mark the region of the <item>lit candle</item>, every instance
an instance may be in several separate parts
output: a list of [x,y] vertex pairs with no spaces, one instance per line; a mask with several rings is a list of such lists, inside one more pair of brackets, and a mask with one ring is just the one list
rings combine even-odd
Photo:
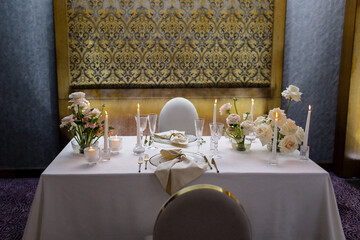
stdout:
[[104,135],[104,151],[107,151],[108,149],[108,115],[106,110],[105,112],[105,120]]
[[217,100],[216,98],[214,104],[213,119],[213,124],[216,124],[216,106]]
[[307,117],[305,132],[304,142],[303,144],[306,148],[308,145],[308,141],[309,129],[310,125],[311,109],[311,105],[309,105],[309,109]]
[[278,113],[276,112],[275,120],[274,129],[273,145],[272,149],[272,153],[275,154],[276,154],[277,148],[277,136],[278,120]]
[[138,102],[137,113],[137,145],[140,145],[140,140],[141,142],[140,135],[140,106]]
[[109,146],[112,152],[113,151],[118,151],[120,148],[120,138],[117,137],[119,136],[113,136],[115,137],[110,137],[109,140]]
[[90,147],[87,152],[87,158],[89,162],[95,162],[97,161],[96,150],[92,147],[90,145]]
[[251,120],[255,119],[253,118],[254,106],[254,100],[252,97],[251,102],[252,102],[250,114],[251,118]]

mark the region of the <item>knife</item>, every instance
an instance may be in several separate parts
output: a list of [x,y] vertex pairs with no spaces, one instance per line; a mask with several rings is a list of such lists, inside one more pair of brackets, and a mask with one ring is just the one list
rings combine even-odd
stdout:
[[212,167],[210,163],[205,155],[203,155],[204,159],[207,163],[210,168],[211,171],[212,169]]
[[215,167],[217,171],[218,174],[219,172],[219,170],[218,169],[215,161],[213,157],[211,161],[211,162]]
[[139,157],[138,161],[139,167],[139,171],[138,171],[140,174],[141,170],[141,165],[143,162],[143,157]]

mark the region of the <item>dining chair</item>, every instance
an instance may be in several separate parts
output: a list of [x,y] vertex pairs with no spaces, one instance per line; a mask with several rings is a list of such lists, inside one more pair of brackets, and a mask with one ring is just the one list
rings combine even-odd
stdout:
[[181,97],[177,97],[170,100],[165,104],[160,113],[158,123],[158,128],[160,132],[171,130],[185,131],[186,134],[190,134],[195,135],[194,123],[194,119],[198,119],[198,114],[194,105],[188,100]]
[[186,240],[190,239],[203,240],[250,240],[252,237],[250,222],[244,209],[237,199],[229,192],[217,186],[211,185],[194,185],[183,189],[176,193],[164,204],[159,213],[154,226],[153,235],[153,240]]

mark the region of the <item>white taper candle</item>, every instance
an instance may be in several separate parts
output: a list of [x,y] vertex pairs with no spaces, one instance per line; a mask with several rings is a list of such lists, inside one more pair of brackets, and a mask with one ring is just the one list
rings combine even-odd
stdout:
[[278,121],[278,114],[276,111],[276,114],[274,128],[273,144],[272,149],[272,154],[276,154],[277,148],[277,137]]
[[304,142],[303,144],[306,148],[308,145],[308,141],[309,129],[310,125],[311,109],[311,105],[309,105],[309,109],[307,117],[306,125],[305,129],[305,133]]
[[140,145],[140,140],[141,142],[140,137],[140,106],[138,102],[137,113],[137,144]]
[[105,151],[108,150],[108,127],[109,129],[108,124],[108,115],[106,110],[105,113],[105,119],[104,134],[104,149]]
[[216,108],[217,100],[216,98],[214,103],[213,118],[213,124],[216,124],[216,112],[217,114]]
[[254,120],[253,114],[254,110],[254,100],[252,97],[251,102],[252,102],[251,106],[250,117],[251,115],[251,120]]

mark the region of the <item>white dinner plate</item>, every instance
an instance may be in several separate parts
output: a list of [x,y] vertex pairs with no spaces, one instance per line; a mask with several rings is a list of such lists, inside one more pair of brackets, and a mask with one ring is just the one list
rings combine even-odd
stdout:
[[[154,142],[168,144],[172,144],[169,139],[165,139],[154,136]],[[197,140],[196,136],[192,135],[185,135],[188,139],[188,143],[191,143],[196,141]],[[187,145],[185,144],[175,144],[178,145]]]
[[[202,163],[200,162],[206,163],[205,159],[204,159],[203,155],[197,153],[189,152],[184,152],[186,151],[182,152],[185,154],[187,158],[197,163]],[[149,160],[149,161],[152,165],[156,167],[161,163],[165,160],[164,159],[160,152],[159,154],[152,156]]]

